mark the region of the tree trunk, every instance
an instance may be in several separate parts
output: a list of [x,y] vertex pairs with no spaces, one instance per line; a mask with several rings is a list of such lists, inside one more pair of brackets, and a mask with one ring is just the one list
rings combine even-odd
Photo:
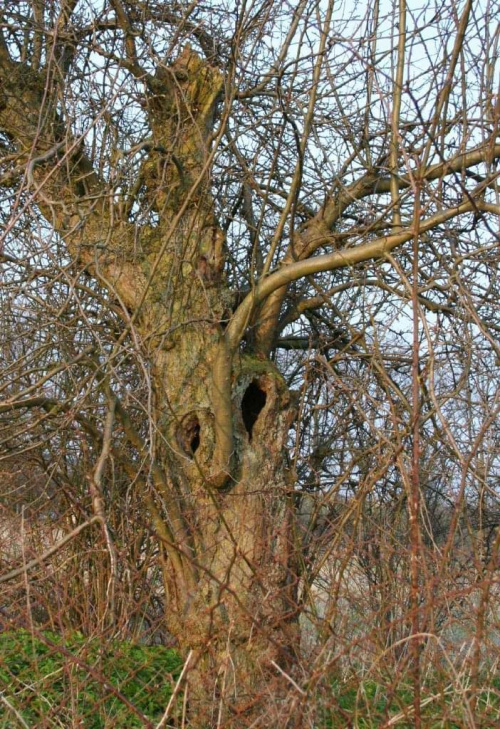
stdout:
[[[159,455],[165,480],[154,499],[164,527],[163,544],[167,557],[164,573],[167,596],[166,624],[185,653],[194,650],[198,667],[191,673],[190,688],[193,721],[196,716],[201,726],[209,726],[213,718],[205,712],[220,711],[217,697],[223,705],[224,716],[234,715],[234,726],[244,726],[244,715],[254,722],[274,662],[282,666],[289,661],[291,648],[296,644],[296,581],[293,575],[292,486],[283,460],[288,428],[293,415],[287,386],[271,363],[248,354],[225,352],[223,324],[232,302],[221,273],[224,261],[224,238],[213,217],[212,204],[204,179],[165,247],[171,284],[165,304],[154,307],[155,315],[142,324],[143,339],[155,340],[153,378],[158,406],[156,416],[160,432]],[[191,141],[187,158],[179,154],[178,162],[191,180],[200,172],[208,151]],[[207,107],[206,101],[191,98],[190,109]],[[173,219],[178,211],[171,208],[172,192],[164,208]],[[165,334],[156,338],[150,321]],[[194,130],[184,129],[185,144]],[[189,64],[198,64],[196,57],[186,56]],[[158,291],[158,298],[165,302],[165,291]],[[199,138],[199,121],[193,133]]]
[[[167,419],[163,471],[168,474],[169,492],[181,505],[183,544],[165,544],[168,554],[175,550],[179,558],[166,562],[165,573],[167,626],[185,652],[193,648],[199,663],[191,678],[191,698],[207,703],[207,709],[217,711],[218,705],[212,698],[217,695],[239,713],[248,706],[250,716],[254,719],[260,693],[269,682],[272,660],[288,670],[290,652],[296,644],[296,623],[295,580],[293,574],[293,525],[290,506],[291,490],[283,460],[289,410],[289,396],[281,378],[268,363],[242,357],[234,366],[232,394],[235,450],[231,478],[224,490],[213,490],[207,483],[214,451],[214,418],[207,378],[202,375],[197,397],[181,397],[207,365],[202,358],[196,361],[177,358],[175,347],[165,357],[172,381],[182,383],[175,398],[168,398],[169,408],[176,415]],[[207,718],[198,704],[196,711],[207,727]],[[244,726],[242,713],[235,716],[235,726]]]
[[[194,651],[196,667],[189,675],[192,725],[211,726],[213,707],[239,727],[258,716],[270,675],[279,676],[273,663],[286,669],[296,642],[296,620],[293,519],[293,486],[283,457],[292,412],[289,393],[282,377],[269,361],[227,347],[224,330],[233,302],[223,278],[225,239],[215,220],[209,189],[215,108],[224,82],[220,75],[187,47],[171,67],[160,68],[147,79],[145,100],[153,140],[147,143],[149,155],[141,170],[143,190],[157,222],[138,227],[108,193],[107,184],[94,169],[79,140],[73,142],[58,114],[55,99],[46,101],[47,77],[9,58],[4,48],[0,54],[0,124],[26,158],[28,179],[40,210],[66,243],[70,253],[106,286],[124,309],[151,363],[151,380],[155,396],[155,459],[151,466],[153,488],[144,495],[162,548],[166,594],[166,624],[183,652]],[[131,442],[147,456],[148,451],[119,401],[116,409]],[[44,108],[43,125],[38,110]]]

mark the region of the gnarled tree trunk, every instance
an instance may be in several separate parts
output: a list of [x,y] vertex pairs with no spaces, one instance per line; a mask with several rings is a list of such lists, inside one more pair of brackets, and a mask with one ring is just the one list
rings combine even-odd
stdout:
[[[225,240],[215,218],[209,190],[210,158],[215,108],[222,89],[222,77],[187,47],[172,66],[163,68],[147,78],[145,99],[152,135],[147,144],[150,153],[141,171],[143,187],[158,218],[157,225],[139,227],[129,221],[127,212],[109,200],[105,184],[86,157],[81,142],[70,138],[57,113],[55,98],[46,99],[47,76],[10,59],[4,47],[1,54],[2,95],[0,101],[0,122],[26,160],[29,182],[40,210],[66,243],[69,252],[100,280],[121,303],[149,355],[156,402],[157,454],[151,470],[155,487],[144,494],[161,544],[166,592],[166,624],[183,651],[194,656],[190,685],[193,724],[211,725],[210,704],[219,696],[226,718],[234,717],[234,726],[245,726],[245,716],[255,718],[275,663],[285,666],[296,643],[296,618],[292,489],[284,458],[285,443],[292,413],[290,396],[282,377],[268,360],[240,352],[226,341],[224,326],[233,302],[223,279]],[[118,401],[115,409],[134,447],[145,449],[125,410]],[[42,126],[38,111],[45,107]]]
[[[198,663],[191,695],[218,708],[214,696],[234,705],[236,725],[241,725],[247,704],[250,709],[269,678],[272,659],[282,665],[295,641],[295,578],[293,574],[293,528],[290,505],[292,484],[288,482],[283,453],[291,414],[290,397],[282,378],[270,362],[229,350],[223,327],[232,301],[221,274],[224,261],[224,237],[213,216],[205,171],[213,110],[220,82],[217,72],[202,65],[194,54],[186,51],[173,69],[180,89],[173,92],[177,111],[160,124],[167,138],[158,142],[166,145],[175,135],[169,124],[180,127],[175,166],[171,165],[164,177],[174,176],[161,211],[164,217],[174,219],[183,203],[186,208],[171,230],[167,229],[162,260],[163,275],[155,278],[154,316],[140,324],[144,338],[157,338],[152,355],[158,406],[157,418],[163,439],[160,458],[165,481],[156,499],[157,513],[168,528],[163,543],[167,558],[164,571],[167,594],[166,622],[184,650],[193,649]],[[197,713],[202,723],[209,720],[198,703]],[[163,332],[155,337],[150,320]],[[186,206],[184,196],[196,190]],[[162,282],[169,281],[167,293]]]

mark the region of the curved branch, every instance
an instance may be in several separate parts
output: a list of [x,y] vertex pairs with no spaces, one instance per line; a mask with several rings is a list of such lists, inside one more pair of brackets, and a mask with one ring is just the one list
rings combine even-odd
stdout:
[[[285,268],[293,261],[300,261],[311,255],[322,245],[332,242],[330,232],[342,215],[353,202],[361,200],[371,195],[379,195],[391,192],[392,177],[380,178],[375,166],[348,186],[341,188],[337,195],[330,199],[322,210],[302,227],[295,236],[283,262]],[[500,144],[485,143],[468,152],[459,154],[452,158],[430,166],[420,172],[420,179],[429,182],[458,172],[484,162],[500,158]],[[270,350],[278,322],[283,301],[286,294],[286,287],[281,290],[275,290],[267,300],[259,328],[258,350],[266,354]],[[411,188],[411,175],[397,177],[398,191]],[[489,185],[492,181],[488,181],[481,189]]]
[[[260,282],[258,286],[245,298],[236,311],[227,329],[228,344],[231,352],[235,352],[244,334],[248,322],[256,307],[261,304],[272,294],[292,282],[309,275],[351,266],[373,259],[380,258],[400,245],[412,239],[414,232],[413,226],[399,233],[374,239],[368,243],[355,247],[285,265]],[[471,198],[463,202],[457,207],[440,212],[419,223],[420,234],[426,232],[461,214],[484,208],[491,212],[491,205],[482,203]],[[319,246],[329,240],[327,236],[317,242]]]

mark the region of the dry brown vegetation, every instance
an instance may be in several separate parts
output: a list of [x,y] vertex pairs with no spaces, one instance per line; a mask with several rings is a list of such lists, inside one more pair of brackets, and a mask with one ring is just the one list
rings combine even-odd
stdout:
[[500,722],[499,501],[499,187],[498,3],[367,2],[351,9],[329,1],[188,3],[69,0],[47,3],[34,0],[0,8],[0,313],[0,729],[15,727],[379,727],[491,727]]

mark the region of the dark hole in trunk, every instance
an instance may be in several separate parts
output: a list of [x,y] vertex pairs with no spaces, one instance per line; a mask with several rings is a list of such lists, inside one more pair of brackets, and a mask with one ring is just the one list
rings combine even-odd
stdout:
[[177,436],[179,444],[187,455],[192,456],[196,452],[200,445],[200,435],[201,427],[198,418],[196,414],[189,414],[179,426],[177,432]]
[[192,434],[191,441],[190,445],[191,451],[194,455],[200,444],[200,423],[195,423],[192,428]]
[[253,381],[247,388],[243,397],[241,406],[242,408],[242,415],[245,427],[249,435],[249,440],[252,440],[252,431],[260,413],[264,407],[266,402],[266,392],[260,388],[257,382]]

